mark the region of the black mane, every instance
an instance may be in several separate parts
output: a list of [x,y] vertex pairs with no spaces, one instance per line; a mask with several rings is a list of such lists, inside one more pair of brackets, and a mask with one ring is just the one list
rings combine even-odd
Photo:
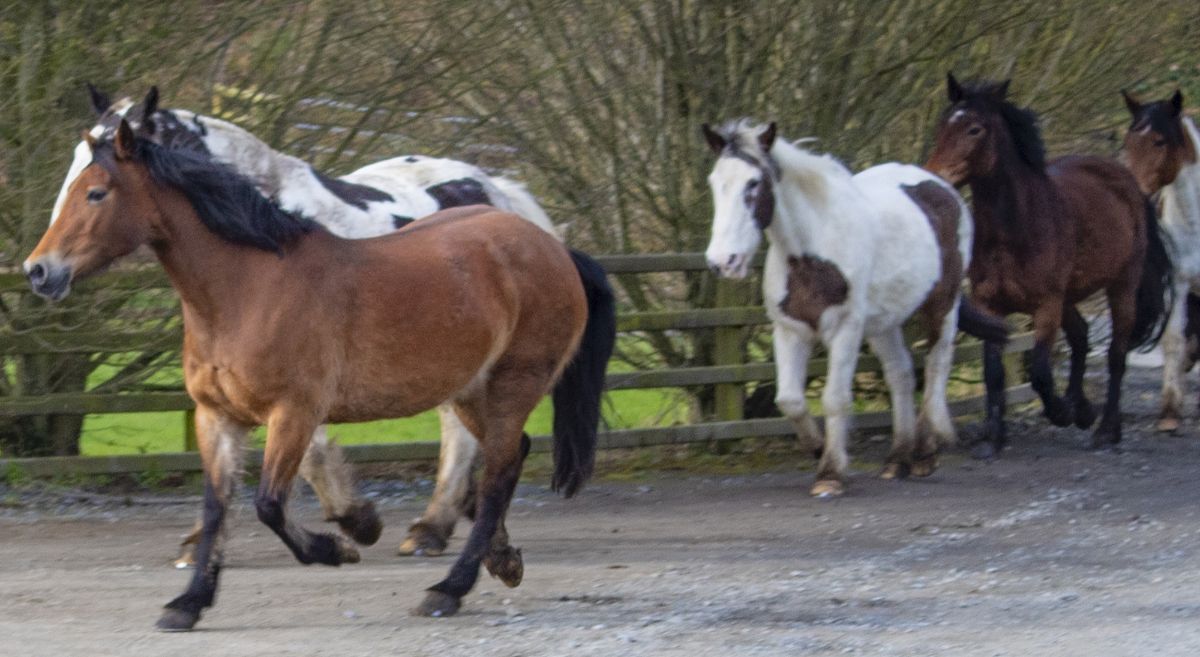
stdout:
[[[262,194],[251,180],[201,152],[169,149],[140,137],[136,139],[136,159],[145,165],[151,176],[157,183],[175,188],[187,197],[204,225],[215,234],[230,242],[282,254],[284,248],[319,225],[314,221],[283,210],[272,200]],[[112,149],[111,143],[105,142],[95,150],[97,160],[103,151]]]
[[980,80],[962,84],[963,98],[959,103],[955,103],[947,112],[965,108],[999,115],[1008,127],[1019,157],[1035,171],[1040,173],[1045,171],[1045,146],[1040,134],[1037,114],[1028,108],[1020,108],[1005,98],[1006,84],[985,80]]

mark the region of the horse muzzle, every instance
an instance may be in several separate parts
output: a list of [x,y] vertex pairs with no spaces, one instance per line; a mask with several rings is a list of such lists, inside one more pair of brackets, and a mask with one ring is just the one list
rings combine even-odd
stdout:
[[70,293],[71,277],[71,267],[48,258],[44,257],[36,260],[26,261],[24,265],[25,272],[33,292],[39,296],[55,302],[60,301]]
[[711,271],[724,278],[741,279],[745,278],[749,272],[750,255],[738,253],[730,254],[716,254],[709,252],[706,257]]

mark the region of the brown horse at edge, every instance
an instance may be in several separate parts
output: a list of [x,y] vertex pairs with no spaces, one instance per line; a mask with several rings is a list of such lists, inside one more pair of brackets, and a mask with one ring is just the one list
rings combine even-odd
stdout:
[[[520,551],[509,545],[504,519],[530,443],[522,428],[540,398],[553,391],[555,471],[552,486],[571,496],[591,474],[605,367],[616,337],[613,298],[602,267],[517,216],[480,206],[449,210],[393,235],[367,240],[340,240],[311,221],[282,212],[243,177],[220,164],[136,138],[123,120],[110,143],[87,137],[94,159],[71,187],[63,210],[24,264],[34,292],[57,301],[68,294],[71,284],[147,243],[154,250],[181,298],[184,321],[184,370],[187,389],[196,402],[196,430],[206,476],[203,526],[193,578],[184,593],[167,604],[157,627],[170,631],[191,629],[214,598],[221,564],[224,516],[239,471],[245,437],[257,424],[268,427],[256,512],[302,563],[337,565],[359,560],[354,546],[341,536],[310,532],[287,518],[286,499],[314,429],[323,422],[352,422],[411,415],[452,399],[457,415],[482,442],[483,466],[474,528],[446,579],[431,587],[416,613],[435,616],[454,614],[477,579],[480,563],[509,586],[518,585],[524,572]],[[350,516],[338,520],[350,537],[368,544],[378,538],[378,519]]]
[[[1093,448],[1115,445],[1121,439],[1120,396],[1128,349],[1151,345],[1160,337],[1170,306],[1172,267],[1151,205],[1128,170],[1113,159],[1073,155],[1046,162],[1035,114],[1006,100],[1009,82],[960,85],[951,73],[948,77],[949,106],[940,117],[934,149],[924,167],[955,185],[971,188],[976,231],[969,273],[972,301],[992,314],[1028,313],[1032,316],[1035,338],[1030,375],[1032,386],[1042,400],[1046,417],[1055,425],[1090,428],[1097,416],[1082,387],[1088,348],[1088,326],[1075,305],[1097,291],[1104,290],[1112,316],[1112,338],[1108,353],[1109,386],[1101,420],[1092,437]],[[1006,443],[1004,420],[1004,375],[1001,344],[985,343],[984,370],[987,398],[986,436],[973,450],[978,458],[997,456]],[[1050,354],[1061,326],[1070,347],[1070,374],[1064,398],[1056,395]]]

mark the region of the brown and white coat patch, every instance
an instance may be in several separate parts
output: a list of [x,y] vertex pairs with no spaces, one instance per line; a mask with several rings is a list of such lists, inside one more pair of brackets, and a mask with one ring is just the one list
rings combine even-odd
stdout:
[[959,232],[962,210],[958,196],[939,183],[932,181],[924,181],[914,185],[901,185],[901,189],[907,194],[927,218],[939,248],[941,259],[941,276],[934,284],[921,310],[932,332],[930,341],[936,341],[938,330],[946,313],[952,309],[957,300],[964,272],[962,252],[959,243]]
[[820,317],[829,307],[839,305],[845,302],[849,294],[849,284],[835,264],[817,256],[806,254],[799,257],[788,256],[787,261],[788,267],[785,296],[779,305],[784,314],[810,325],[815,331],[819,326]]

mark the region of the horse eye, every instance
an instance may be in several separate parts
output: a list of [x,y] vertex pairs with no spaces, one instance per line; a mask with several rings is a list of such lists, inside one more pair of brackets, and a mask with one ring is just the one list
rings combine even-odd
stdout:
[[1162,147],[1166,144],[1165,140],[1161,139],[1157,139],[1152,143],[1156,147]]
[[982,127],[977,125],[972,125],[967,132],[967,134],[972,136],[979,135],[983,131]]
[[747,183],[746,190],[749,192],[751,192],[758,188],[760,181],[758,180],[752,180]]
[[91,203],[96,203],[104,199],[107,194],[107,189],[95,188],[88,190],[86,199]]

